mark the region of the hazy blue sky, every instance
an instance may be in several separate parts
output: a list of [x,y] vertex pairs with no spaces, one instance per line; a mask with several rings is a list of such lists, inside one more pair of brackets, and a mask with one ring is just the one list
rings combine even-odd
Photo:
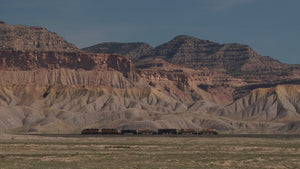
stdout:
[[300,64],[300,52],[299,48],[300,42],[300,0],[0,0],[0,19],[10,24],[19,24],[39,26],[45,26],[50,30],[57,33],[80,48],[90,46],[102,42],[109,42],[113,41],[122,42],[145,42],[155,47],[170,40],[178,35],[190,35],[201,39],[205,39],[221,43],[230,43],[235,42],[249,45],[261,55],[272,57],[286,63],[295,63]]

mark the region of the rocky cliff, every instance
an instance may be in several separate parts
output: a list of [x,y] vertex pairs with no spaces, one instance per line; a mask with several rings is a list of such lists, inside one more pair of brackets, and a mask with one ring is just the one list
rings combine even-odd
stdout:
[[113,42],[110,42],[106,43],[102,43],[89,47],[81,49],[87,52],[98,53],[118,54],[119,54],[130,59],[134,61],[136,61],[142,56],[146,54],[154,48],[145,43],[121,43]]
[[[124,44],[116,43],[120,46],[123,46],[121,53],[113,44],[110,48],[108,43],[105,46],[110,49],[110,53],[119,53],[125,55],[131,54],[135,56],[134,62],[140,72],[144,72],[145,69],[150,70],[151,68],[155,71],[159,66],[166,70],[173,69],[174,66],[180,67],[182,73],[185,69],[190,69],[194,71],[192,79],[190,72],[186,75],[196,83],[200,87],[207,89],[218,88],[218,86],[228,86],[233,87],[233,97],[235,99],[244,96],[249,93],[249,88],[242,86],[251,86],[253,90],[255,85],[257,88],[261,87],[280,84],[289,84],[300,79],[300,65],[290,65],[282,63],[270,57],[265,56],[261,56],[257,53],[249,46],[235,43],[233,44],[220,44],[206,40],[202,40],[191,36],[182,35],[176,37],[170,41],[152,49],[148,48],[141,53],[135,51],[141,48],[133,45],[129,47],[126,43]],[[97,44],[96,46],[91,47],[93,52],[97,52]],[[202,79],[198,81],[195,79]]]
[[[118,53],[125,56],[130,55],[135,56],[133,61],[137,64],[147,62],[152,58],[160,58],[172,64],[179,65],[189,68],[195,69],[208,68],[209,70],[218,72],[222,71],[234,77],[238,77],[252,81],[261,80],[271,82],[275,78],[288,78],[292,76],[299,78],[300,65],[290,65],[282,63],[270,57],[265,56],[261,56],[257,53],[249,46],[236,43],[230,44],[221,44],[214,42],[199,39],[191,36],[182,35],[176,37],[170,41],[152,49],[148,47],[143,48],[143,52],[134,52],[141,50],[141,46],[129,45],[125,43],[124,44],[116,43],[120,46],[123,46],[121,50],[112,43],[106,43],[105,46],[97,45],[82,50],[93,52],[102,52],[106,53],[107,51],[101,49],[109,49],[109,53]],[[143,46],[148,46],[144,44]]]
[[21,132],[28,132],[63,133],[78,132],[85,128],[89,127],[129,129],[166,128],[215,128],[224,132],[262,132],[266,133],[275,132],[299,132],[299,108],[299,66],[283,64],[269,57],[260,56],[247,45],[233,44],[220,44],[187,36],[179,36],[168,42],[155,48],[143,43],[109,43],[99,44],[89,48],[84,48],[85,52],[70,44],[57,35],[42,27],[16,26],[0,23],[0,30],[0,132],[16,131]]
[[67,42],[61,37],[55,33],[49,31],[45,28],[36,26],[14,25],[10,25],[3,22],[0,25],[0,50],[4,50],[25,51],[44,51],[67,52],[76,52],[80,51],[76,46]]

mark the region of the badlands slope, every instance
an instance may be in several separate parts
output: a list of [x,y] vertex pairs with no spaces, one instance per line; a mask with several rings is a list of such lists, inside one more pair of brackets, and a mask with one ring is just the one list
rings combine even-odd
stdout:
[[[94,52],[90,47],[88,53],[67,42],[57,35],[42,27],[19,26],[0,24],[0,132],[49,133],[77,133],[87,127],[129,129],[186,128],[215,128],[223,132],[266,133],[295,133],[299,132],[300,111],[299,106],[300,86],[298,86],[299,66],[283,64],[271,58],[260,56],[250,48],[244,45],[232,44],[220,44],[186,36],[179,36],[167,43],[155,48],[143,43],[134,43],[130,44],[114,43],[106,44]],[[251,65],[258,63],[254,70]],[[254,74],[255,69],[259,70]]]

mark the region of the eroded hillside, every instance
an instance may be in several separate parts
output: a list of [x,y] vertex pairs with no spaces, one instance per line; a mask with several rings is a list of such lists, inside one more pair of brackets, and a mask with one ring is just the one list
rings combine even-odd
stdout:
[[300,75],[299,66],[283,64],[271,58],[260,56],[247,45],[233,44],[220,44],[187,36],[178,36],[169,42],[155,48],[143,43],[133,43],[129,44],[115,43],[100,44],[90,48],[85,48],[90,52],[85,52],[70,44],[54,33],[40,27],[19,26],[0,24],[0,119],[0,131],[38,132],[51,133],[63,133],[78,132],[87,127],[130,129],[169,128],[215,128],[224,132],[297,132],[299,118],[299,90],[298,79]]

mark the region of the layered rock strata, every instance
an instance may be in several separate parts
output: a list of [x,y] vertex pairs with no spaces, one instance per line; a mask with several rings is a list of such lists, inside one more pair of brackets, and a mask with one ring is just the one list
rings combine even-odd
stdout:
[[300,70],[298,65],[290,65],[281,63],[269,57],[260,56],[247,45],[235,44],[220,44],[187,36],[179,36],[168,42],[155,48],[143,43],[106,43],[83,49],[89,52],[84,52],[57,35],[41,27],[15,26],[0,22],[0,132],[16,131],[20,132],[61,133],[79,132],[84,128],[92,127],[103,128],[134,129],[181,128],[215,128],[224,132],[268,133],[279,132],[298,132],[300,119],[299,110],[299,82]]

